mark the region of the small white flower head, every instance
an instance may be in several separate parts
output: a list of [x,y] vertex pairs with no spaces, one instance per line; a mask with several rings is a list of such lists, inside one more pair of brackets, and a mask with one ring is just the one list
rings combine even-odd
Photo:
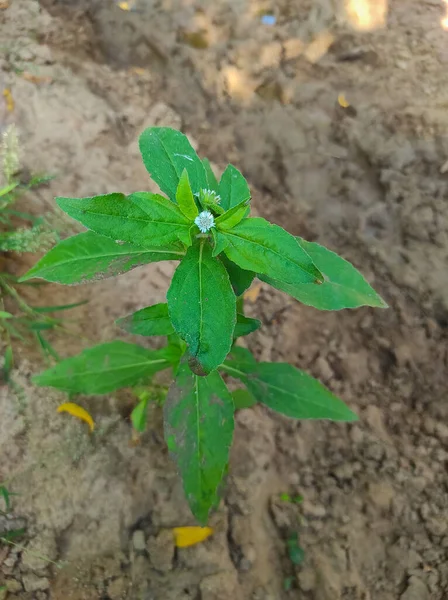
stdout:
[[199,192],[199,199],[202,205],[219,204],[220,202],[220,197],[215,191],[208,189],[201,189]]
[[202,233],[208,232],[211,228],[215,226],[214,218],[211,212],[206,210],[201,212],[195,219],[195,223],[198,227]]

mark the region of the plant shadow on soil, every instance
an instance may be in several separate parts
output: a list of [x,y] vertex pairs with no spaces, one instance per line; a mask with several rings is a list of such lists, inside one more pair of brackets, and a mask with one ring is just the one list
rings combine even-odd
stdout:
[[[360,414],[357,424],[297,423],[259,408],[239,411],[228,483],[220,510],[210,519],[216,534],[201,545],[175,551],[165,529],[192,523],[178,477],[163,442],[160,410],[154,409],[149,430],[137,446],[130,445],[129,394],[82,400],[98,422],[98,433],[90,438],[83,425],[55,414],[63,395],[30,386],[30,376],[40,368],[36,356],[22,349],[16,376],[28,399],[23,412],[5,388],[0,389],[0,481],[12,479],[14,514],[3,527],[26,524],[28,552],[0,546],[0,572],[9,582],[10,598],[207,600],[303,598],[308,599],[442,600],[448,593],[447,391],[448,248],[446,75],[446,40],[437,3],[416,1],[391,3],[386,27],[360,33],[341,20],[338,2],[198,2],[139,2],[126,12],[111,2],[34,2],[27,0],[0,11],[0,22],[7,50],[0,59],[0,85],[13,91],[15,111],[0,113],[0,128],[13,119],[20,130],[25,164],[29,169],[59,174],[46,190],[26,199],[37,210],[49,207],[53,195],[86,196],[109,191],[133,191],[151,186],[138,154],[136,138],[144,126],[161,125],[182,128],[219,170],[232,161],[251,182],[255,212],[306,238],[319,241],[353,262],[388,301],[390,309],[320,313],[262,285],[255,302],[247,302],[248,314],[263,320],[263,328],[248,337],[248,345],[261,360],[288,361],[318,377]],[[73,329],[80,335],[55,342],[61,355],[70,356],[88,344],[118,336],[113,319],[163,299],[174,265],[161,262],[91,286],[43,288],[40,304],[90,299],[89,304],[76,309]],[[286,539],[297,530],[306,558],[297,568],[288,559]],[[278,19],[273,27],[263,25],[259,16],[270,8]],[[281,493],[304,496],[301,505],[280,500]],[[66,563],[62,570],[35,558],[35,554]],[[35,259],[26,257],[15,268],[22,273]],[[137,543],[133,532],[143,530],[146,546]],[[342,92],[350,104],[350,111],[337,103]],[[283,589],[288,577],[294,577],[291,592]]]

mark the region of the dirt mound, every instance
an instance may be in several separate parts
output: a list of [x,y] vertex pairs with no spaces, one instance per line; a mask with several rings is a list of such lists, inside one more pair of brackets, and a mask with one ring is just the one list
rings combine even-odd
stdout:
[[[232,161],[247,175],[253,187],[255,210],[292,231],[330,246],[358,266],[389,302],[390,310],[318,313],[263,285],[248,311],[265,325],[248,339],[250,347],[262,360],[286,360],[313,373],[347,401],[361,418],[356,425],[293,422],[259,408],[239,411],[229,479],[222,505],[211,521],[216,534],[200,546],[175,550],[168,529],[192,523],[178,477],[163,442],[160,411],[154,409],[150,429],[137,447],[131,444],[128,394],[85,400],[99,427],[91,439],[81,425],[62,419],[54,410],[63,396],[30,386],[30,377],[40,366],[24,352],[16,377],[27,393],[24,407],[3,387],[0,396],[0,481],[9,480],[15,493],[13,518],[0,518],[0,533],[26,525],[25,551],[20,547],[0,547],[0,566],[11,598],[205,600],[302,598],[312,600],[442,600],[448,595],[447,385],[448,261],[446,69],[446,34],[440,26],[441,8],[433,2],[392,3],[386,28],[365,33],[353,30],[340,2],[135,2],[125,11],[110,2],[37,2],[16,0],[0,16],[4,53],[0,60],[0,87],[11,89],[16,110],[0,114],[0,129],[13,119],[19,128],[27,168],[58,174],[48,189],[26,199],[36,210],[52,206],[52,195],[84,196],[111,191],[133,191],[151,186],[136,149],[137,134],[146,126],[157,124],[182,127],[202,154],[221,166]],[[88,344],[120,335],[113,326],[114,318],[163,299],[173,269],[170,263],[138,269],[115,280],[77,288],[48,287],[53,302],[87,298],[90,304],[77,309],[74,330],[90,337],[59,340],[58,350],[67,357]],[[292,562],[287,542],[297,533],[306,558]],[[261,16],[268,13],[276,17],[275,26],[264,25]],[[287,500],[300,495],[302,504]]]

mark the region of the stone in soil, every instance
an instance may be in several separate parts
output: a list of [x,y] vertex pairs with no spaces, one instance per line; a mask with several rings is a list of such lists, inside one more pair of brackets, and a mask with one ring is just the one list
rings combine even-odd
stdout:
[[132,542],[134,550],[138,552],[143,552],[146,548],[145,536],[143,531],[141,530],[135,530],[132,537]]
[[49,581],[46,577],[40,577],[32,573],[27,573],[29,574],[24,574],[22,579],[26,591],[31,592],[35,592],[49,589],[50,584]]

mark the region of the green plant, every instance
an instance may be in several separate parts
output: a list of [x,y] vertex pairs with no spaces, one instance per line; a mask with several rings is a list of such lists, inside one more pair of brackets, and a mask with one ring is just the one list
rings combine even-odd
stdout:
[[[57,238],[54,229],[45,216],[37,217],[31,214],[16,210],[15,204],[19,196],[25,192],[49,181],[52,177],[41,175],[29,176],[26,182],[20,179],[19,148],[18,136],[15,128],[12,124],[3,133],[0,147],[1,169],[3,182],[0,186],[0,250],[4,256],[47,249],[53,245]],[[46,332],[61,327],[62,320],[47,314],[76,307],[79,303],[64,306],[31,307],[18,291],[19,283],[17,277],[7,271],[4,264],[7,261],[2,259],[0,270],[0,329],[6,349],[3,362],[3,380],[10,385],[20,396],[20,389],[11,379],[10,374],[13,363],[13,353],[12,342],[14,338],[24,341],[27,333],[31,333],[45,355],[57,358],[56,352],[46,337]]]
[[357,420],[355,414],[326,388],[306,373],[287,363],[259,363],[249,351],[235,344],[237,338],[256,330],[261,322],[244,316],[241,297],[256,276],[304,303],[327,311],[361,306],[386,307],[385,303],[352,265],[320,245],[294,237],[280,227],[260,218],[249,218],[250,191],[246,181],[236,168],[229,164],[218,183],[207,160],[201,161],[184,135],[170,128],[149,128],[140,136],[140,148],[145,166],[165,196],[148,192],[116,193],[88,198],[58,198],[57,203],[67,214],[87,227],[88,231],[62,241],[50,251],[23,277],[23,281],[36,277],[63,284],[84,283],[120,274],[140,265],[163,260],[180,260],[167,294],[167,303],[150,306],[118,320],[118,325],[129,333],[145,336],[167,336],[168,344],[160,350],[149,350],[138,345],[117,341],[97,345],[61,362],[34,378],[39,386],[51,386],[70,393],[103,394],[147,380],[158,371],[171,368],[175,376],[164,403],[165,436],[167,444],[177,463],[191,510],[199,522],[206,523],[210,509],[218,504],[218,488],[227,469],[234,424],[234,400],[220,374],[230,375],[243,383],[247,391],[235,397],[240,406],[258,402],[284,415],[300,419]]
[[11,497],[13,496],[17,496],[18,494],[11,492],[5,484],[1,484],[0,487],[0,498],[2,499],[4,506],[5,511],[0,509],[0,515],[2,514],[6,514],[10,511],[11,507]]

